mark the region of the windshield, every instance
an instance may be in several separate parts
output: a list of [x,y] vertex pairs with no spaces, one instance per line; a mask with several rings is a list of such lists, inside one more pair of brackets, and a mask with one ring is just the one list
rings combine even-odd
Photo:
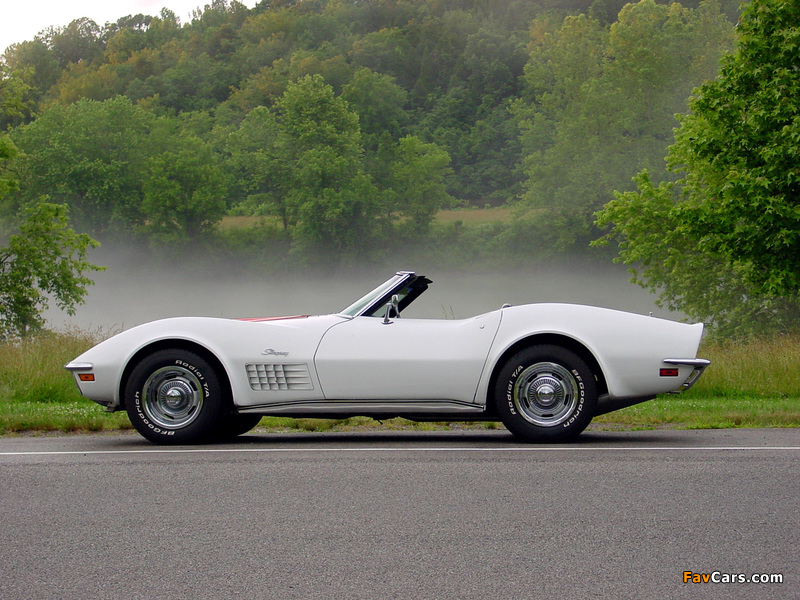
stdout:
[[401,312],[426,290],[431,281],[423,276],[419,276],[412,272],[398,272],[396,275],[339,313],[347,317],[370,316],[384,316],[386,305],[394,295],[398,295],[398,310]]
[[361,298],[339,313],[343,315],[353,317],[358,316],[361,314],[374,303],[388,294],[404,280],[408,278],[409,273],[398,273],[390,279]]

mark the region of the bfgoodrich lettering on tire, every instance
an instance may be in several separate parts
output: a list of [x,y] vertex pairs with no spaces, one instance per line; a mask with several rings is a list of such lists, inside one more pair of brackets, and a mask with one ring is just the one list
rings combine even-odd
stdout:
[[183,444],[210,441],[224,414],[225,402],[217,374],[203,358],[191,352],[176,349],[158,351],[142,360],[133,370],[126,386],[125,395],[126,410],[134,427],[147,439],[159,444]]
[[505,426],[516,436],[526,441],[563,441],[573,438],[582,432],[593,418],[597,400],[595,380],[590,369],[576,354],[559,346],[541,345],[525,349],[512,356],[500,370],[494,392],[497,410]]

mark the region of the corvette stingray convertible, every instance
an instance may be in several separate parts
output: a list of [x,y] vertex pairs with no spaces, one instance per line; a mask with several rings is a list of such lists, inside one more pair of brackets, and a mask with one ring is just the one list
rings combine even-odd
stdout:
[[462,320],[401,318],[402,312],[430,286],[430,278],[403,270],[340,312],[326,315],[251,319],[173,317],[134,327],[100,343],[65,366],[74,376],[82,394],[112,411],[126,410],[135,428],[147,439],[160,444],[199,443],[233,437],[253,429],[263,415],[334,418],[362,415],[383,419],[399,416],[418,421],[501,421],[518,438],[525,441],[563,441],[577,436],[595,416],[691,387],[710,362],[696,357],[704,327],[612,310],[571,304],[505,305],[498,310]]

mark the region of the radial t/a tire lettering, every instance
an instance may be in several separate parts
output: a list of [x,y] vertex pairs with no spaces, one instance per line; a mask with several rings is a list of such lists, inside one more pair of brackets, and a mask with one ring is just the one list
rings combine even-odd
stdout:
[[158,351],[142,360],[133,370],[125,388],[125,403],[127,412],[135,429],[150,441],[161,444],[185,444],[211,441],[225,414],[226,402],[218,376],[206,360],[192,352],[176,349]]
[[574,353],[562,347],[553,345],[541,345],[527,348],[512,356],[500,370],[494,390],[494,396],[497,410],[504,425],[517,437],[525,441],[555,442],[569,440],[580,434],[590,422],[595,412],[597,397],[594,375],[583,360]]

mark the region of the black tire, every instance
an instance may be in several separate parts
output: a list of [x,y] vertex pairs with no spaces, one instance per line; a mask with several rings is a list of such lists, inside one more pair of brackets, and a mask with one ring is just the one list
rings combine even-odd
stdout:
[[553,442],[564,441],[574,438],[584,430],[594,416],[597,400],[595,379],[592,372],[581,358],[567,349],[553,345],[541,345],[524,349],[513,356],[500,370],[495,387],[496,408],[503,423],[516,437],[528,442]]
[[250,431],[257,426],[263,415],[245,414],[228,414],[223,420],[217,431],[217,436],[222,440],[227,440],[232,439]]
[[125,389],[126,410],[133,425],[146,439],[159,444],[187,444],[211,441],[219,427],[226,412],[227,402],[218,376],[206,360],[192,352],[176,349],[156,351],[141,361],[132,372]]

